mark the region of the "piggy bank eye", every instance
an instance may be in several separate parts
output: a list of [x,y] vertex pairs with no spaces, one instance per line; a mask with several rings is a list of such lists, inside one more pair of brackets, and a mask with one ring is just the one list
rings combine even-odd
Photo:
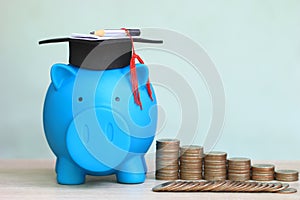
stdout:
[[120,101],[120,97],[115,97],[115,101],[118,102]]
[[83,97],[79,97],[78,100],[78,102],[82,102],[83,101]]

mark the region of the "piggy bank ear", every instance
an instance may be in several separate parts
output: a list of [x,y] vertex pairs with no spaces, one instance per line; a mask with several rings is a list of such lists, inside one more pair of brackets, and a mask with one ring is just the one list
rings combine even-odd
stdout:
[[73,68],[68,65],[62,64],[56,64],[52,66],[50,74],[51,78],[53,84],[55,89],[58,90],[62,85],[65,79],[70,78],[70,77],[75,76],[76,72]]
[[[136,64],[136,72],[139,86],[144,85],[146,84],[149,78],[149,71],[147,66],[143,64]],[[129,81],[130,81],[131,77],[130,70],[130,68],[125,67],[123,73],[125,74]]]

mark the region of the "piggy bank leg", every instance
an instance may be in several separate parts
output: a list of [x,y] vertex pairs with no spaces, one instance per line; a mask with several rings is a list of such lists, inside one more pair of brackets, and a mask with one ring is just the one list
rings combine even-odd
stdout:
[[131,157],[127,159],[121,165],[116,174],[117,180],[118,182],[123,183],[135,184],[144,182],[146,177],[146,170],[147,172],[144,156],[131,156]]
[[79,167],[72,161],[68,159],[64,158],[58,158],[56,164],[57,181],[59,184],[74,185],[81,184],[85,182],[85,174],[83,170]]

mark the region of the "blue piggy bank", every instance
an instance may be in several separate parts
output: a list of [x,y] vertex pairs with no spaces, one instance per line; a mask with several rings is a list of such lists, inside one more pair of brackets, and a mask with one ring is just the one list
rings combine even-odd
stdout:
[[157,124],[157,115],[156,98],[152,87],[152,99],[149,98],[146,87],[149,75],[147,66],[143,64],[136,64],[136,70],[139,87],[140,98],[142,103],[142,110],[134,101],[130,80],[130,67],[128,66],[122,68],[106,70],[93,70],[76,67],[70,64],[54,64],[51,69],[51,83],[48,89],[44,103],[43,118],[43,122],[45,134],[50,147],[57,158],[56,164],[57,182],[61,184],[81,184],[85,182],[85,175],[91,175],[98,176],[115,174],[118,182],[123,183],[140,183],[144,182],[147,169],[144,157],[154,138]]

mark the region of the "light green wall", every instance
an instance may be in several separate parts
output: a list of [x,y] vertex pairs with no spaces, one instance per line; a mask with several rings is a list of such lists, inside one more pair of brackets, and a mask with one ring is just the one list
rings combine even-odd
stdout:
[[[49,70],[51,65],[56,62],[67,62],[67,45],[50,45],[46,47],[38,47],[37,42],[41,39],[68,35],[73,32],[84,33],[88,31],[100,28],[139,27],[154,27],[171,29],[186,35],[201,45],[213,60],[222,78],[225,89],[226,99],[226,119],[222,135],[215,149],[227,151],[232,156],[248,156],[254,159],[300,159],[300,105],[300,1],[296,0],[252,0],[174,1],[161,0],[143,1],[139,0],[129,1],[111,0],[107,1],[77,0],[53,0],[49,1],[33,0],[10,0],[1,2],[0,11],[1,36],[0,41],[0,88],[1,92],[0,105],[0,158],[46,158],[53,157],[44,138],[41,117],[43,100],[49,81]],[[201,136],[197,136],[195,143],[201,144]]]

